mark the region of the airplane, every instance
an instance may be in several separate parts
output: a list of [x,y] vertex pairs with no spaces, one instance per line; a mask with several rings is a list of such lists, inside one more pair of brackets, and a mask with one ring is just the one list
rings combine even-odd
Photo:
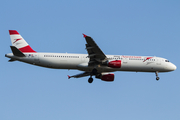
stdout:
[[69,80],[71,78],[78,78],[82,77],[89,76],[88,82],[92,84],[93,80],[92,76],[96,76],[94,77],[103,81],[110,82],[114,81],[114,77],[115,77],[114,73],[110,72],[121,71],[142,72],[154,72],[156,76],[156,80],[159,80],[158,73],[161,72],[168,72],[176,70],[177,67],[166,59],[164,58],[153,56],[142,56],[120,55],[105,55],[103,52],[91,37],[84,34],[83,35],[87,43],[86,45],[86,49],[88,54],[80,54],[58,53],[48,53],[38,52],[34,51],[21,35],[15,30],[9,30],[10,38],[11,38],[12,46],[10,46],[12,53],[5,54],[5,58],[6,57],[10,58],[9,62],[18,61],[28,63],[34,65],[48,68],[59,69],[66,69],[70,70],[71,69],[83,71],[84,72],[76,75],[68,76]]

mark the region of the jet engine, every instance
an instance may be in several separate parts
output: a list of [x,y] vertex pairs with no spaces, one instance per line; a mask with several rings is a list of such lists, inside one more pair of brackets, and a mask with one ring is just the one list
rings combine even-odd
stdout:
[[107,63],[108,68],[109,67],[116,68],[120,68],[121,66],[121,60],[116,60],[108,62]]
[[112,73],[102,73],[97,75],[96,74],[96,78],[101,79],[103,81],[110,82],[114,81],[114,74]]

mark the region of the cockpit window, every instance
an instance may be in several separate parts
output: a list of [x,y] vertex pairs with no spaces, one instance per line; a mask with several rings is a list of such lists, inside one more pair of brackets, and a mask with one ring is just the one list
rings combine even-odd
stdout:
[[165,62],[169,62],[169,60],[165,60]]

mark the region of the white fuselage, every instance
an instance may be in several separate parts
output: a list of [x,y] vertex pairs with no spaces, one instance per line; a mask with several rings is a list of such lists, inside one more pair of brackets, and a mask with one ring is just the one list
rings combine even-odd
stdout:
[[76,78],[84,77],[87,76],[91,76],[88,80],[89,84],[93,82],[93,80],[92,76],[96,76],[95,77],[104,81],[114,81],[114,73],[110,73],[110,72],[119,71],[125,71],[146,72],[155,72],[156,76],[156,80],[159,80],[158,73],[161,72],[165,72],[174,71],[177,67],[166,59],[158,57],[140,56],[135,56],[113,55],[105,55],[103,52],[96,43],[91,37],[84,34],[83,35],[86,41],[86,50],[88,54],[78,54],[56,53],[39,53],[33,50],[30,46],[20,34],[15,30],[9,30],[12,46],[10,46],[12,53],[6,54],[5,56],[12,59],[9,60],[9,62],[15,61],[19,61],[43,67],[51,68],[56,69],[72,69],[84,71],[84,72],[76,75],[68,76],[69,79],[73,77]]
[[[8,53],[10,54],[6,54],[6,57],[12,58],[12,59],[24,62],[35,65],[49,68],[60,69],[78,69],[78,70],[91,72],[94,67],[89,67],[88,64],[89,61],[88,54],[77,54],[57,53],[24,53],[25,55],[25,57],[18,57],[13,55],[13,53]],[[113,68],[103,65],[99,66],[95,66],[99,73],[100,72],[104,72],[123,71],[127,71],[146,72],[157,72],[155,71],[162,72],[167,72],[172,71],[176,69],[176,66],[167,60],[163,58],[157,57],[137,56],[132,56],[114,55],[107,55],[107,59],[108,57],[109,61],[114,60],[121,60],[121,67],[119,68]],[[146,59],[149,58],[151,59]]]

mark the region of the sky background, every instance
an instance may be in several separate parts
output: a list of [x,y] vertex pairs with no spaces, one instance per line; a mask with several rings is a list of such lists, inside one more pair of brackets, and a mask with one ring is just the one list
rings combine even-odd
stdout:
[[[93,120],[176,120],[180,120],[180,72],[179,68],[180,64],[180,58],[179,54],[180,48],[180,0],[110,0],[108,1],[100,0],[31,0],[27,1],[23,0],[2,0],[0,6],[0,31],[1,35],[0,66],[0,120]],[[105,54],[123,55],[156,56],[166,58],[177,66],[177,70],[172,72],[159,74],[160,80],[156,81],[155,73],[116,72],[115,72],[115,82],[104,82],[96,78],[92,84],[87,83],[88,77],[77,79],[68,79],[66,75],[74,75],[82,72],[77,70],[61,70],[44,68],[35,66],[20,62],[8,62],[9,59],[4,57],[6,53],[11,53],[10,47],[11,43],[8,30],[17,30],[22,36],[31,46],[34,50],[39,52],[80,53],[86,54],[85,43],[82,33],[85,33],[93,38]]]

